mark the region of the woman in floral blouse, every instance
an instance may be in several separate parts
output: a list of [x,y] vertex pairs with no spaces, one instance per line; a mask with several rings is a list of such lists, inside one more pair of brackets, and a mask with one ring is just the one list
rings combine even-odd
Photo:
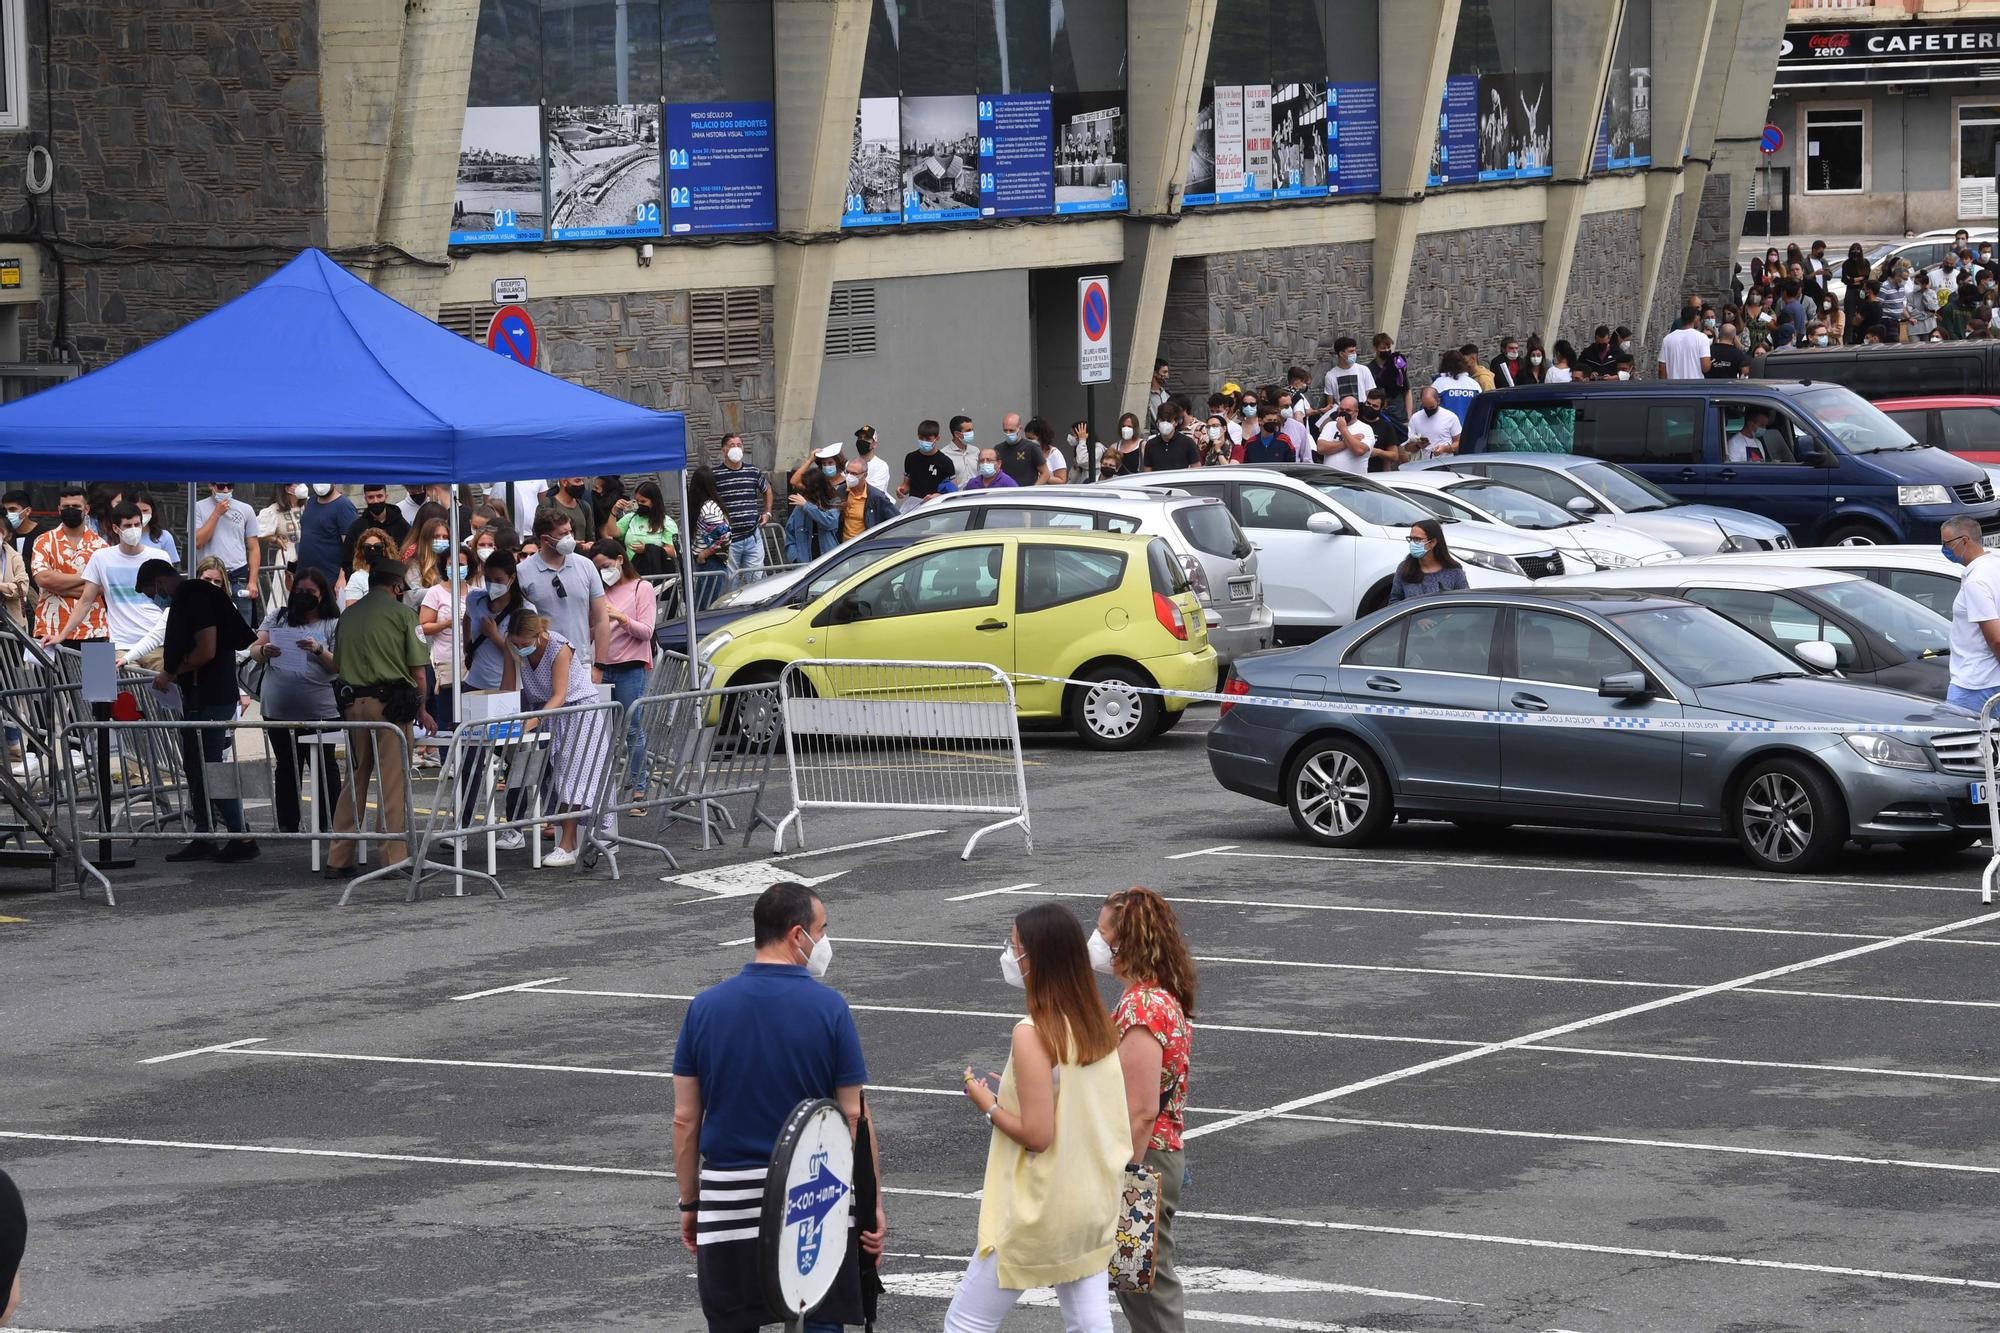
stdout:
[[1124,1075],[1135,1162],[1143,1162],[1159,1173],[1161,1194],[1155,1279],[1150,1293],[1117,1293],[1133,1333],[1183,1333],[1185,1321],[1182,1291],[1175,1267],[1172,1225],[1185,1173],[1182,1139],[1190,1076],[1191,1024],[1197,986],[1196,970],[1172,907],[1157,892],[1137,887],[1111,895],[1103,905],[1089,946],[1093,967],[1126,983],[1112,1018],[1120,1034],[1119,1055]]

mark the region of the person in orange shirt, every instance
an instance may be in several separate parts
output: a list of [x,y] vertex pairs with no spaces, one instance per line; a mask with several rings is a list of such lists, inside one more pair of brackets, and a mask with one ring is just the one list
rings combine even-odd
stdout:
[[[36,612],[37,637],[47,638],[60,634],[86,584],[82,573],[92,554],[107,544],[85,525],[86,495],[83,485],[71,484],[59,491],[59,525],[40,534],[34,541],[33,580],[42,594]],[[74,630],[71,642],[107,638],[108,630],[105,606],[99,600]]]

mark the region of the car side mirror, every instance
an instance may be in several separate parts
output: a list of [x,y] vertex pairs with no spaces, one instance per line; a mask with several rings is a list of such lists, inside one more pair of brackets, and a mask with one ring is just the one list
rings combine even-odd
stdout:
[[1309,515],[1306,524],[1307,531],[1324,536],[1338,535],[1343,530],[1340,522],[1332,515],[1322,511]]
[[1816,640],[1799,643],[1793,649],[1794,655],[1807,665],[1819,670],[1830,672],[1839,668],[1839,652],[1833,644],[1824,640]]
[[1576,496],[1568,500],[1564,506],[1567,511],[1582,516],[1587,516],[1597,512],[1597,505],[1585,496]]
[[1624,672],[1604,676],[1599,680],[1598,697],[1618,699],[1643,699],[1651,696],[1652,692],[1648,685],[1644,672]]

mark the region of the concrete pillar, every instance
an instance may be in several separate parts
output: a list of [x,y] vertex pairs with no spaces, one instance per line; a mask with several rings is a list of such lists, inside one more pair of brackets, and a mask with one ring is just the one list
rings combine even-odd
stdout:
[[[1640,345],[1640,365],[1650,364],[1651,352],[1669,329],[1649,329],[1676,199],[1682,199],[1682,153],[1708,53],[1717,0],[1685,0],[1672,8],[1670,22],[1660,23],[1663,7],[1656,7],[1653,53],[1652,112],[1652,146],[1655,166],[1646,178],[1646,200],[1641,221],[1641,289],[1644,295],[1635,336]],[[1683,234],[1689,229],[1698,199],[1682,202]],[[1678,263],[1669,272],[1676,282],[1681,269]]]
[[1124,224],[1124,258],[1113,279],[1114,343],[1123,343],[1123,360],[1114,368],[1115,403],[1132,410],[1145,401],[1158,348],[1174,254],[1174,224],[1178,214],[1218,0],[1128,0],[1129,214]]
[[1377,207],[1373,256],[1374,306],[1378,328],[1397,334],[1405,301],[1418,226],[1417,209],[1426,189],[1460,0],[1383,0],[1382,32],[1412,34],[1412,40],[1385,42],[1379,67],[1382,191]]
[[835,269],[835,252],[870,18],[870,0],[775,0],[772,43],[776,60],[775,147],[778,172],[778,232],[773,293],[773,335],[776,383],[775,448],[777,459],[797,458],[811,440],[822,364],[825,324]]
[[443,277],[459,148],[479,9],[478,0],[434,0],[411,6],[400,0],[323,0],[319,8],[323,106],[327,169],[327,245],[335,251],[393,247],[435,264],[371,263],[364,253],[347,261],[363,279],[425,314],[435,316]]
[[1583,211],[1584,188],[1602,114],[1608,77],[1623,16],[1624,0],[1555,0],[1552,10],[1554,82],[1552,99],[1555,133],[1553,175],[1544,227],[1544,297],[1539,329],[1547,340],[1557,337]]

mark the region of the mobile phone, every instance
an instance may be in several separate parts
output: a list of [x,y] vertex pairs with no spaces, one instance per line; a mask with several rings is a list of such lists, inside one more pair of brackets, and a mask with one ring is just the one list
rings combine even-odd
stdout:
[[975,1067],[973,1075],[974,1081],[985,1085],[990,1092],[997,1098],[999,1094],[1001,1082],[1000,1075],[987,1070],[979,1069]]

